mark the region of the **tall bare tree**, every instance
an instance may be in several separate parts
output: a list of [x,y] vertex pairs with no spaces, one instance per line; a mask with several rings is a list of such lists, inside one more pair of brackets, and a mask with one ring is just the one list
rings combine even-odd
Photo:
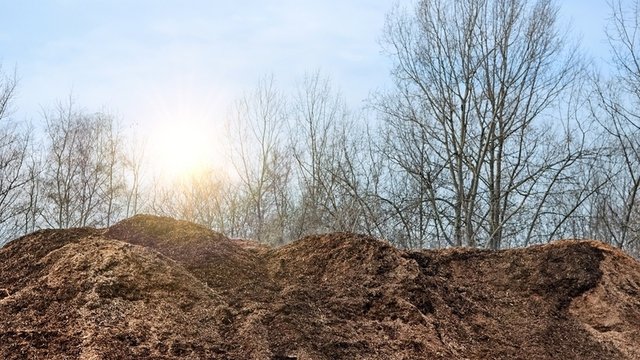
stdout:
[[21,192],[29,181],[29,173],[27,169],[27,152],[30,140],[29,132],[22,129],[17,122],[10,117],[12,110],[12,101],[15,95],[17,83],[15,75],[11,76],[5,75],[0,66],[0,244],[4,241],[5,237],[15,235],[15,218],[23,212],[20,202]]
[[413,14],[399,9],[389,16],[384,41],[395,64],[393,75],[396,86],[395,92],[379,97],[378,105],[386,124],[388,157],[395,175],[394,206],[404,222],[418,228],[405,236],[412,237],[432,237],[444,239],[448,245],[486,246],[496,249],[501,247],[505,238],[521,233],[524,214],[539,207],[537,194],[548,192],[558,178],[581,154],[581,149],[562,147],[562,140],[554,136],[563,128],[554,126],[550,114],[563,94],[580,74],[582,68],[575,48],[568,46],[560,32],[556,5],[550,0],[419,0]]
[[289,213],[290,201],[288,188],[290,184],[290,158],[287,153],[289,149],[285,142],[286,108],[286,99],[276,87],[273,78],[262,79],[254,91],[248,94],[235,104],[235,112],[229,124],[230,135],[233,140],[232,161],[238,176],[240,185],[238,189],[244,200],[242,205],[246,225],[245,236],[266,242],[281,243],[286,236],[286,217]]
[[593,115],[600,125],[603,131],[601,138],[606,153],[601,165],[603,171],[600,175],[608,180],[599,193],[598,202],[593,208],[593,231],[599,239],[609,242],[619,247],[640,252],[640,154],[640,51],[640,1],[610,1],[612,15],[607,30],[607,36],[609,41],[612,67],[609,80],[600,75],[594,79],[595,90],[591,100],[591,107]]
[[346,173],[350,171],[350,165],[347,161],[351,133],[354,129],[355,121],[348,111],[344,100],[338,91],[333,90],[329,79],[317,71],[305,76],[290,104],[289,117],[289,131],[293,148],[294,168],[298,184],[297,189],[299,200],[296,212],[296,237],[309,233],[353,230],[358,213],[353,211],[355,203],[343,183],[348,178]]

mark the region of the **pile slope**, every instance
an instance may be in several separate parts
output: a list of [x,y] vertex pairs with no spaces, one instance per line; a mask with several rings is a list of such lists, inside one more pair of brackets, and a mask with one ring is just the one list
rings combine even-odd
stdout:
[[524,249],[497,251],[454,249],[435,251],[404,251],[371,237],[341,233],[306,237],[281,248],[270,248],[248,241],[233,240],[195,224],[142,214],[103,230],[81,229],[40,231],[13,241],[0,250],[0,358],[10,359],[400,359],[640,359],[640,263],[617,250],[594,241],[566,241]]

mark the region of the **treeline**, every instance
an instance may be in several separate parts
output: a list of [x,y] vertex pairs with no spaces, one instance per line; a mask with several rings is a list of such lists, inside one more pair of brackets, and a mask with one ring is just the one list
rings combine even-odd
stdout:
[[27,127],[11,120],[8,116],[11,111],[11,100],[16,88],[15,78],[3,76],[2,83],[0,118],[0,226],[3,241],[42,228],[62,228],[92,226],[106,226],[123,217],[135,213],[137,199],[135,178],[136,166],[126,155],[125,139],[116,127],[114,117],[105,113],[89,113],[78,108],[71,102],[43,112],[41,128]]
[[110,114],[82,112],[70,102],[45,112],[39,139],[33,138],[30,129],[19,128],[9,115],[16,77],[2,76],[0,99],[0,224],[5,238],[44,227],[104,226],[141,211],[194,221],[234,237],[250,238],[276,244],[287,242],[306,234],[331,231],[352,231],[383,237],[402,247],[472,246],[496,249],[551,241],[560,238],[587,238],[601,240],[640,255],[640,63],[637,52],[639,45],[640,4],[614,1],[607,33],[612,57],[601,76],[559,21],[557,4],[548,0],[424,0],[407,9],[396,7],[388,16],[382,43],[392,62],[392,88],[372,93],[363,109],[352,109],[327,78],[317,72],[304,77],[293,92],[285,94],[270,77],[234,104],[228,131],[233,175],[213,168],[168,184],[149,180],[143,148],[121,131]]

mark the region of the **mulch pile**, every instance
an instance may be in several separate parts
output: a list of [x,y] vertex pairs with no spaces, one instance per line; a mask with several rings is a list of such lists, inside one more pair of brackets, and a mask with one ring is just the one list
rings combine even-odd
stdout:
[[105,229],[42,230],[10,242],[0,249],[0,359],[640,359],[640,263],[619,251],[601,243],[589,241],[564,241],[522,249],[499,251],[456,249],[433,251],[404,251],[370,237],[341,233],[307,237],[280,248],[271,248],[248,241],[233,240],[195,224],[142,214]]

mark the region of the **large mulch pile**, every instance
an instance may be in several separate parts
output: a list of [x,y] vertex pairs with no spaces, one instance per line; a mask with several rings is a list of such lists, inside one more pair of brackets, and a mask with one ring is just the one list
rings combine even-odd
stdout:
[[195,224],[141,214],[103,230],[83,229],[40,231],[15,240],[0,248],[0,359],[640,359],[640,263],[614,248],[592,241],[566,241],[523,249],[500,251],[457,249],[434,251],[404,251],[370,237],[342,233],[307,237],[281,248],[270,248],[248,241],[233,240]]

